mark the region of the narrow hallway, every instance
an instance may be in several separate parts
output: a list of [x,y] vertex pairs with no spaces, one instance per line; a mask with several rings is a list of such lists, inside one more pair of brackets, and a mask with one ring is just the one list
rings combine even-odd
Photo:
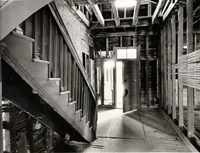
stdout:
[[197,151],[192,147],[188,147],[179,136],[173,127],[169,123],[162,114],[159,109],[147,109],[147,108],[134,111],[123,114],[121,109],[114,109],[100,108],[99,111],[98,122],[97,139],[86,152],[193,152]]

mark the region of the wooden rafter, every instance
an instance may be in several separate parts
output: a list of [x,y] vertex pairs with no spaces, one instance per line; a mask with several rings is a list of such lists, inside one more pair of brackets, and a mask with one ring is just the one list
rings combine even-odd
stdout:
[[164,0],[159,0],[159,1],[155,10],[152,17],[152,24],[154,24],[160,12],[163,5]]
[[105,22],[101,12],[97,4],[95,4],[93,0],[87,0],[95,15],[102,26],[106,25],[105,24]]
[[136,25],[135,26],[137,25],[139,10],[141,2],[141,0],[137,0],[136,3],[136,4],[134,8],[133,20],[132,25]]
[[111,3],[112,7],[112,11],[114,16],[116,27],[119,27],[120,25],[120,21],[118,13],[118,10],[114,4],[114,2]]
[[171,12],[178,1],[179,0],[175,0],[175,2],[170,4],[169,6],[163,15],[163,21],[167,18],[170,13]]

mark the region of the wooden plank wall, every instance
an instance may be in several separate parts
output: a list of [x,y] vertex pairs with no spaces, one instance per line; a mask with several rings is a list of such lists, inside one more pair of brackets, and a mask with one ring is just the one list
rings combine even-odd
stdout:
[[158,34],[151,31],[144,31],[140,33],[135,33],[131,35],[126,32],[128,34],[115,33],[97,36],[95,36],[94,41],[95,51],[97,51],[106,52],[106,48],[109,48],[109,52],[113,51],[113,47],[119,47],[140,46],[140,74],[141,74],[140,78],[141,82],[140,81],[141,86],[140,95],[141,106],[147,107],[156,106],[157,104],[157,91],[157,69],[158,41]]

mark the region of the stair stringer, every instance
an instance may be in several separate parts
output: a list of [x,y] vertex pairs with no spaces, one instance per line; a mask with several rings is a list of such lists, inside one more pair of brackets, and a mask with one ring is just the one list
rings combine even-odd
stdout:
[[12,33],[7,36],[2,42],[6,44],[6,50],[3,50],[2,55],[2,56],[13,68],[36,92],[57,112],[80,134],[81,134],[83,138],[89,142],[93,140],[93,137],[91,132],[88,126],[85,125],[85,121],[81,119],[80,113],[75,114],[75,104],[69,105],[69,99],[68,94],[66,94],[60,95],[59,88],[59,82],[58,84],[53,81],[48,79],[48,62],[34,62],[32,58],[32,56],[33,44],[34,40],[30,38],[17,33]]

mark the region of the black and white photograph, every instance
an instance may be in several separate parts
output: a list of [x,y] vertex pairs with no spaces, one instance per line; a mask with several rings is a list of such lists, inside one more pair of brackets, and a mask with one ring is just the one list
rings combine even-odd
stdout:
[[200,0],[0,0],[0,153],[155,153],[190,153],[200,153]]

